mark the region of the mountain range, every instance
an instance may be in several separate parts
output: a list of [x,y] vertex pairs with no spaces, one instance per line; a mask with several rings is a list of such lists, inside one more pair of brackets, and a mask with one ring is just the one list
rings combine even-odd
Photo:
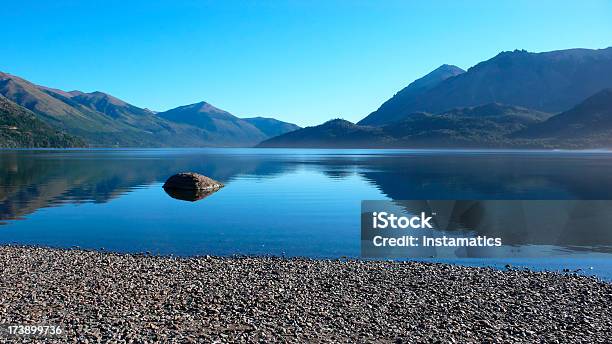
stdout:
[[332,120],[318,126],[304,128],[269,139],[260,143],[258,147],[270,148],[275,147],[324,148],[522,148],[612,148],[612,89],[605,89],[590,97],[569,110],[556,115],[515,106],[493,103],[474,107],[458,108],[437,114],[423,113],[413,113],[404,119],[381,126],[367,126],[356,124],[340,119]]
[[257,147],[406,148],[410,147],[437,148],[612,148],[612,48],[598,50],[574,49],[541,53],[530,53],[520,50],[502,53],[465,71],[452,65],[444,65],[410,84],[381,105],[377,110],[355,124],[338,119],[271,138],[261,143]]
[[[9,74],[0,72],[0,95],[11,102],[14,109],[13,115],[20,113],[33,114],[37,120],[65,135],[79,139],[78,145],[116,147],[195,147],[218,146],[251,146],[271,136],[270,132],[277,134],[299,128],[292,124],[272,119],[261,121],[244,120],[204,102],[184,106],[158,113],[132,105],[111,95],[101,92],[64,91],[34,84],[22,78]],[[0,146],[9,146],[13,143],[0,141]],[[7,131],[2,129],[2,136]]]
[[356,124],[340,119],[332,120],[320,125],[301,129],[293,124],[262,117],[239,118],[206,102],[191,104],[160,112],[137,107],[103,92],[64,91],[37,85],[13,75],[0,72],[0,96],[4,96],[0,126],[0,147],[57,145],[75,146],[182,147],[227,146],[242,147],[301,147],[376,148],[433,147],[448,148],[488,147],[495,148],[612,148],[612,61],[612,47],[604,49],[574,49],[535,53],[519,50],[503,52],[466,70],[446,64],[409,84]]
[[[503,52],[488,60],[477,64],[464,72],[457,67],[445,65],[435,70],[423,78],[416,81],[387,101],[378,109],[360,121],[359,125],[382,125],[390,123],[416,112],[425,112],[436,113],[449,110],[453,108],[475,106],[495,102],[519,106],[545,112],[556,113],[566,110],[599,91],[606,88],[612,88],[612,47],[596,50],[584,49],[574,49],[537,53],[532,53],[521,50]],[[426,87],[422,87],[423,80],[427,80]]]
[[339,119],[332,120],[318,126],[305,128],[269,139],[259,144],[258,147],[321,147],[348,148],[425,147],[501,147],[511,145],[508,135],[525,129],[532,125],[543,122],[551,116],[550,114],[524,108],[495,103],[475,107],[459,108],[437,114],[424,113],[415,113],[403,120],[380,126],[367,126],[355,124],[345,120]]

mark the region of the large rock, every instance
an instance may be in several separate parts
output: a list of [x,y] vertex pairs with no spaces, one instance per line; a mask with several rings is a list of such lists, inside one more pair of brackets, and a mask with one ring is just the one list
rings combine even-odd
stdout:
[[205,176],[191,172],[187,173],[179,173],[172,176],[164,183],[163,188],[166,189],[190,190],[209,191],[213,191],[225,186],[219,182]]

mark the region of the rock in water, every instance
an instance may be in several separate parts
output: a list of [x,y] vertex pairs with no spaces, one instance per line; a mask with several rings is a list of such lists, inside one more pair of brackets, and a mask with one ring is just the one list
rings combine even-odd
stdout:
[[191,172],[187,173],[179,173],[174,175],[167,179],[163,186],[164,189],[193,190],[210,191],[217,190],[225,185],[219,182],[205,176]]

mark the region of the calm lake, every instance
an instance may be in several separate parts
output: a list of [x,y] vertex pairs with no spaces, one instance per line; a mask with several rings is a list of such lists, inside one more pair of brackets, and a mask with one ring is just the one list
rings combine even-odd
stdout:
[[[302,256],[319,258],[358,257],[360,253],[360,205],[362,200],[477,199],[591,199],[604,200],[612,198],[612,152],[496,151],[268,149],[111,149],[89,150],[0,150],[0,243],[32,244],[59,247],[74,247],[124,252],[150,252],[154,254],[197,255],[223,255],[240,254]],[[594,239],[573,243],[574,238],[589,238],[588,229],[578,228],[564,238],[559,238],[553,246],[554,256],[539,258],[456,258],[449,261],[464,264],[502,266],[508,264],[548,270],[575,269],[612,280],[612,228]],[[225,188],[194,203],[172,198],[160,187],[171,174],[192,170],[225,183]],[[538,242],[521,242],[520,238],[512,244],[537,246]]]

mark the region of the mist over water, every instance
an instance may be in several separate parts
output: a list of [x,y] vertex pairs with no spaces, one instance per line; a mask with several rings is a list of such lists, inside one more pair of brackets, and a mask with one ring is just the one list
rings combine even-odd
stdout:
[[[609,199],[612,194],[612,152],[603,152],[393,150],[251,149],[103,149],[95,150],[0,150],[0,243],[11,243],[110,250],[121,252],[146,252],[187,256],[244,254],[325,257],[359,256],[360,240],[360,205],[362,200],[481,199]],[[527,238],[516,233],[502,233],[515,245],[531,249],[547,249],[559,257],[523,262],[528,266],[539,268],[577,267],[587,269],[594,265],[593,273],[606,277],[612,275],[607,263],[612,255],[612,233],[590,233],[588,228],[576,228],[557,240],[558,246],[540,248],[537,241],[546,239],[546,233],[535,233]],[[222,190],[192,202],[179,200],[168,195],[161,186],[170,175],[187,171],[201,173],[226,184]],[[473,262],[477,264],[504,264],[504,259],[490,259]]]

